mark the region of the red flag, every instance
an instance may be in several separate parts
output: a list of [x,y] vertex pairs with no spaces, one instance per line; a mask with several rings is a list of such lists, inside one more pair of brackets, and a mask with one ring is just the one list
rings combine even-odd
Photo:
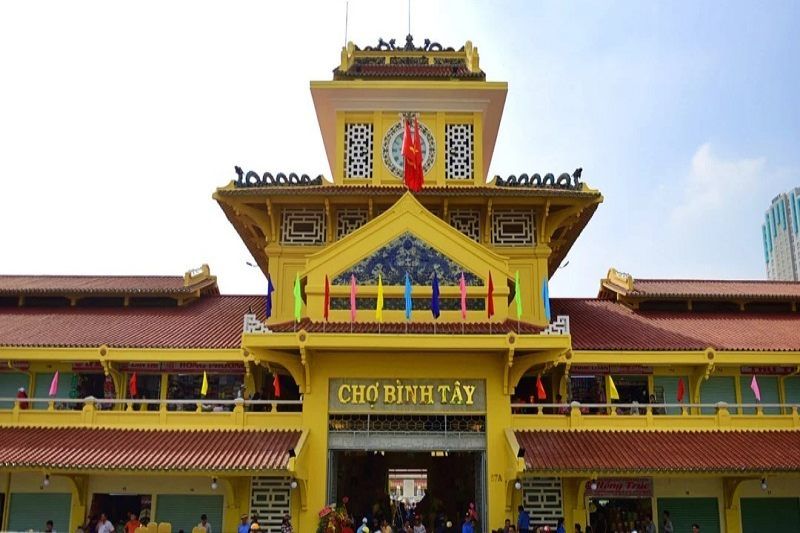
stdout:
[[415,164],[416,162],[415,168],[416,172],[415,177],[415,192],[418,192],[422,190],[424,180],[423,169],[423,157],[421,143],[421,131],[419,126],[418,119],[415,114],[414,140],[415,156],[416,157]]
[[420,165],[421,157],[420,142],[416,133],[412,136],[410,124],[408,120],[404,119],[405,125],[402,149],[402,154],[404,158],[404,182],[407,188],[413,192],[419,192],[422,180],[421,175],[422,170]]
[[679,378],[679,382],[678,382],[676,398],[678,403],[682,403],[684,398],[685,392],[685,390],[683,378]]
[[279,377],[277,373],[274,373],[273,376],[274,376],[273,383],[274,393],[276,398],[280,398],[281,394],[281,390]]
[[536,387],[537,391],[537,399],[541,400],[545,400],[547,396],[546,393],[544,386],[542,382],[541,377],[540,375],[537,375]]
[[494,313],[493,292],[494,289],[491,271],[489,273],[488,287],[487,298],[487,314],[489,319],[493,318]]
[[329,318],[330,296],[330,289],[328,276],[326,274],[325,278],[324,295],[324,318],[327,322]]
[[131,376],[129,380],[129,394],[131,398],[135,398],[138,394],[137,374],[134,372]]

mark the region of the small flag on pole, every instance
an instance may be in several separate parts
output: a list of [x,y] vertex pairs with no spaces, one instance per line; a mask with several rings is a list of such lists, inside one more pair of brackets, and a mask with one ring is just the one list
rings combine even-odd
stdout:
[[459,286],[460,288],[460,298],[461,314],[462,320],[466,320],[467,315],[466,294],[466,290],[465,277],[462,271],[460,278]]
[[330,289],[329,280],[327,275],[325,275],[324,296],[324,318],[326,322],[329,320],[330,298]]
[[619,394],[611,376],[609,374],[607,377],[607,391],[609,400],[619,400],[620,398]]
[[545,318],[548,323],[551,321],[551,314],[550,303],[548,281],[546,276],[543,281],[542,292],[542,298],[544,305]]
[[200,392],[202,397],[207,395],[209,386],[206,372],[204,370],[202,383]]
[[382,322],[382,313],[384,305],[384,298],[382,282],[382,277],[380,273],[378,279],[377,298],[376,309],[375,313],[375,317],[378,322]]
[[273,298],[272,294],[274,291],[274,287],[271,278],[270,274],[268,272],[267,277],[267,284],[266,307],[266,318],[268,319],[272,316]]
[[296,322],[300,321],[302,314],[302,302],[301,287],[299,277],[299,273],[297,273],[296,278],[293,289],[294,299],[294,317]]
[[678,382],[677,389],[676,399],[678,403],[682,403],[684,399],[685,393],[685,387],[683,378],[679,378]]
[[432,283],[432,288],[431,311],[434,319],[439,318],[440,314],[440,295],[438,277],[435,272]]
[[514,300],[516,304],[516,310],[518,321],[521,317],[522,311],[522,304],[520,283],[519,276],[519,272],[518,269],[515,273],[515,289]]
[[281,394],[281,389],[279,377],[277,373],[273,373],[273,384],[274,394],[276,398],[280,398]]
[[405,274],[405,291],[404,295],[405,303],[405,317],[407,321],[411,321],[412,311],[412,289],[410,277],[407,271]]
[[53,377],[51,382],[49,391],[49,395],[51,398],[56,396],[58,391],[59,375],[59,371],[56,371]]
[[493,294],[494,288],[491,271],[490,270],[488,279],[487,302],[487,316],[490,320],[494,315],[494,309]]
[[356,307],[356,296],[357,292],[356,279],[354,275],[351,275],[350,298],[350,313],[351,323],[356,321],[356,316],[357,310]]
[[758,402],[761,402],[761,395],[759,386],[755,375],[753,375],[752,378],[751,382],[750,387],[753,392],[755,397]]
[[129,396],[134,399],[138,394],[138,382],[137,375],[134,371],[129,380]]
[[537,399],[541,400],[545,400],[547,396],[546,393],[543,383],[541,379],[541,375],[537,375],[536,387],[537,391]]

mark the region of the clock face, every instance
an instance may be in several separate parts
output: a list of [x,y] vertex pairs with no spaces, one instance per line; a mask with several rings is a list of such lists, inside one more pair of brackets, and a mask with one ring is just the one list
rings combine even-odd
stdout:
[[[382,146],[382,155],[384,163],[395,177],[402,179],[404,172],[404,162],[402,152],[404,129],[402,122],[396,122],[386,133],[383,139]],[[421,121],[419,125],[421,133],[421,144],[423,160],[423,171],[427,174],[430,170],[435,162],[436,148],[434,138],[430,131]],[[413,122],[411,127],[412,135],[414,131]]]

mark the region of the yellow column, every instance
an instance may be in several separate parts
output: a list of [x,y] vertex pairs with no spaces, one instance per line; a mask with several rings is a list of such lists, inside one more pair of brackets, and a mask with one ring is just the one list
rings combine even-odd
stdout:
[[580,524],[582,529],[585,529],[587,524],[587,512],[585,498],[585,487],[588,479],[580,478],[562,478],[562,484],[563,506],[565,513],[565,522],[569,527],[566,528],[571,531],[575,524]]
[[503,524],[506,518],[515,519],[512,505],[513,501],[513,487],[508,491],[509,484],[514,484],[514,471],[504,430],[512,427],[511,416],[510,395],[503,394],[502,379],[494,375],[495,379],[487,379],[486,388],[487,405],[486,428],[487,442],[486,459],[487,491],[486,497],[488,525]]
[[[311,372],[311,391],[305,393],[303,399],[303,428],[310,428],[303,455],[302,460],[298,462],[297,471],[298,477],[307,480],[306,508],[300,510],[297,520],[293,525],[296,531],[316,531],[318,519],[318,513],[327,503],[327,480],[329,475],[336,474],[327,472],[328,447],[327,443],[328,437],[328,390],[327,375],[324,371]],[[314,357],[310,353],[307,357]]]
[[724,509],[724,515],[725,523],[721,525],[727,533],[742,533],[739,490],[740,484],[745,480],[739,479],[723,479]]

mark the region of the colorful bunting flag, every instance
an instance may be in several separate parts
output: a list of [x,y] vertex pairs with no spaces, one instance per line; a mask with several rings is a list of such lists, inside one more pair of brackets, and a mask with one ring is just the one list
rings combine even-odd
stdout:
[[407,321],[411,321],[412,311],[412,287],[410,277],[407,271],[405,274],[405,291],[404,295],[405,303],[405,317]]
[[537,375],[536,387],[537,393],[537,399],[541,400],[545,400],[547,396],[546,393],[543,383],[541,379],[541,375]]
[[357,309],[356,308],[356,297],[357,291],[356,280],[355,276],[351,274],[350,299],[350,314],[351,322],[355,322],[356,318]]
[[134,371],[129,380],[129,394],[130,398],[135,398],[138,394],[138,380],[137,375]]
[[685,387],[683,378],[679,378],[677,389],[676,399],[678,403],[682,403],[684,399],[685,393]]
[[324,318],[326,322],[329,320],[330,298],[330,289],[329,280],[327,275],[325,275],[324,286]]
[[544,305],[545,318],[548,323],[551,321],[551,317],[550,302],[549,293],[548,280],[546,276],[543,281],[542,292],[542,298]]
[[277,373],[273,373],[273,386],[275,398],[280,398],[281,394],[281,389],[279,377]]
[[493,294],[494,288],[491,271],[490,270],[489,274],[487,296],[487,315],[490,320],[494,315],[494,309]]
[[267,284],[266,307],[266,318],[268,319],[272,316],[273,298],[272,294],[274,291],[274,287],[271,278],[270,274],[268,272],[267,277]]
[[301,287],[299,277],[299,273],[297,273],[296,278],[293,289],[294,299],[294,317],[297,322],[299,322],[301,318],[302,314],[302,302]]
[[384,296],[383,292],[382,277],[380,273],[378,279],[377,299],[375,317],[378,322],[382,322],[383,317],[382,313],[384,305]]
[[53,377],[51,382],[49,391],[49,395],[51,398],[56,396],[57,395],[59,379],[59,371],[56,371]]
[[440,315],[440,295],[438,277],[435,272],[432,283],[432,290],[431,311],[434,319],[437,319]]
[[618,391],[613,381],[612,377],[609,374],[607,377],[607,391],[609,400],[619,400],[620,398]]
[[755,375],[753,375],[752,378],[751,382],[750,387],[753,392],[755,397],[758,402],[761,402],[761,395],[759,386]]
[[202,397],[207,395],[209,386],[206,372],[204,370],[202,383],[200,392]]
[[518,321],[521,317],[522,311],[522,304],[520,283],[519,276],[519,272],[518,269],[515,273],[515,289],[514,300],[516,304],[516,310]]
[[461,312],[462,320],[466,320],[467,315],[466,294],[466,290],[465,277],[462,271],[460,278],[459,286],[460,288],[460,300]]

